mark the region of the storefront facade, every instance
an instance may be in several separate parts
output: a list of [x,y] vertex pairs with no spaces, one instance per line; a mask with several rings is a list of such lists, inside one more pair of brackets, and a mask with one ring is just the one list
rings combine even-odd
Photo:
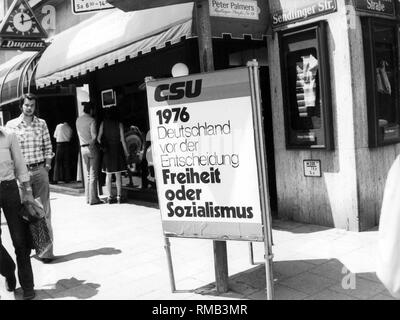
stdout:
[[[43,52],[38,51],[0,50],[0,107],[2,118],[4,124],[9,120],[20,115],[19,102],[19,98],[22,93],[33,92],[38,95],[37,115],[46,120],[51,137],[54,151],[56,148],[56,142],[53,134],[57,125],[66,121],[75,131],[75,122],[76,118],[79,113],[77,99],[77,93],[75,85],[71,84],[63,86],[56,86],[42,90],[37,90],[35,83],[35,75],[37,66]],[[49,37],[46,41],[50,42],[56,34],[86,19],[90,18],[93,14],[88,14],[80,16],[72,14],[71,4],[69,1],[51,0],[32,0],[26,1],[32,9],[36,18]],[[79,145],[76,135],[74,135],[71,144],[71,171],[77,180],[81,180],[79,150]],[[6,19],[6,15],[9,9],[15,3],[11,0],[8,0],[3,3],[1,19]],[[52,181],[53,173],[51,169],[50,174],[50,181]],[[79,189],[81,186],[79,183],[75,186]]]
[[279,216],[287,219],[356,231],[363,231],[378,225],[381,204],[387,172],[399,152],[398,53],[398,39],[399,29],[395,13],[397,2],[393,1],[320,1],[278,1],[270,1],[273,30],[273,36],[268,41],[274,133],[276,171]]
[[[188,68],[190,73],[200,73],[200,63],[193,3],[187,3],[175,8],[154,9],[150,12],[140,14],[125,12],[118,9],[105,10],[96,14],[89,14],[88,19],[81,19],[79,24],[72,18],[72,23],[62,22],[61,25],[70,27],[60,30],[58,21],[54,39],[49,47],[44,51],[36,68],[35,81],[37,93],[41,93],[58,88],[76,88],[77,114],[80,114],[80,102],[89,98],[95,102],[97,123],[101,122],[103,114],[101,94],[104,90],[115,90],[117,97],[117,107],[124,127],[137,126],[145,137],[149,127],[147,109],[146,93],[143,86],[144,78],[150,76],[157,78],[171,77],[171,69],[177,63],[184,63]],[[250,59],[257,59],[262,67],[262,78],[264,83],[265,109],[270,114],[266,39],[267,27],[267,3],[262,3],[262,9],[257,15],[257,20],[240,17],[235,19],[224,18],[220,24],[215,17],[213,24],[214,63],[216,69],[225,69],[245,65]],[[127,174],[123,179],[124,188],[130,196],[156,201],[156,194],[153,183],[146,186],[139,166],[132,176]],[[57,16],[72,16],[72,10],[63,2],[55,5]],[[272,128],[270,124],[268,135],[272,144]],[[242,30],[238,25],[237,21],[242,22]],[[269,156],[273,162],[273,151]],[[83,91],[87,92],[88,96],[84,97]]]

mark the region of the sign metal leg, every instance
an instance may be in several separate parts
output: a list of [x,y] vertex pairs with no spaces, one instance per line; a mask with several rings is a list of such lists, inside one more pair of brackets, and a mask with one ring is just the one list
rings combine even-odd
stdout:
[[250,263],[251,265],[255,265],[254,258],[253,243],[251,242],[249,242],[249,257]]
[[252,92],[252,99],[254,114],[254,125],[256,132],[255,138],[256,140],[256,152],[258,163],[258,173],[260,185],[260,191],[264,238],[265,254],[266,289],[267,299],[272,300],[274,295],[273,290],[273,276],[272,261],[273,257],[272,252],[272,238],[271,215],[269,200],[268,180],[266,154],[264,140],[263,126],[261,104],[261,98],[259,84],[259,73],[257,61],[254,60],[248,63]]
[[166,252],[167,258],[168,267],[170,280],[170,284],[172,293],[175,293],[176,291],[176,287],[174,275],[172,259],[171,251],[170,247],[171,247],[170,241],[168,237],[164,237],[165,243],[164,247]]

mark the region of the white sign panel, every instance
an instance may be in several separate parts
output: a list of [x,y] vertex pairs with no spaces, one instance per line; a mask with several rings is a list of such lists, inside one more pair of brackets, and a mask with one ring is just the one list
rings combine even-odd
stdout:
[[303,161],[304,169],[304,175],[307,177],[321,177],[321,161],[319,160],[305,160]]
[[257,5],[257,1],[251,1],[235,0],[237,1],[229,0],[209,0],[210,12],[210,16],[244,19],[259,20],[259,16],[260,10]]
[[155,170],[158,196],[164,231],[168,236],[261,241],[263,238],[258,177],[255,147],[252,104],[248,68],[242,68],[226,71],[148,82],[147,89],[153,158]]
[[76,14],[88,13],[90,12],[115,8],[105,0],[72,0],[72,5],[73,13]]

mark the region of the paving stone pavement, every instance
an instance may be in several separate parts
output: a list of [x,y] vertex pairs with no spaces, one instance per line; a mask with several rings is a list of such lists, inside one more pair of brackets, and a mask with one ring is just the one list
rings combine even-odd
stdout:
[[[212,241],[199,239],[171,239],[171,246],[177,292],[171,293],[170,283],[159,211],[154,204],[135,202],[120,204],[87,206],[83,197],[52,193],[51,198],[55,239],[55,253],[58,259],[49,265],[32,258],[37,294],[36,300],[239,300],[266,300],[265,283],[264,248],[263,243],[253,243],[254,261],[250,262],[249,246],[248,242],[228,241],[229,292],[220,295],[215,289]],[[377,229],[366,232],[358,233],[288,221],[273,220],[274,284],[274,298],[278,300],[388,300],[393,299],[375,275],[375,262]],[[19,284],[15,293],[10,293],[5,290],[3,277],[0,281],[0,300],[18,300],[23,297]],[[11,242],[5,220],[2,216],[2,240],[5,247],[13,254]]]

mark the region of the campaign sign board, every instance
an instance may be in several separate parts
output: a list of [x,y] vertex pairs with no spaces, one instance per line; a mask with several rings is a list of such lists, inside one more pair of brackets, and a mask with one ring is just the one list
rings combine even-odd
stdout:
[[221,240],[236,240],[263,241],[262,215],[260,201],[260,194],[255,145],[255,130],[253,121],[252,94],[248,67],[146,82],[147,90],[151,136],[151,141],[158,196],[164,234],[169,237],[182,237]]

